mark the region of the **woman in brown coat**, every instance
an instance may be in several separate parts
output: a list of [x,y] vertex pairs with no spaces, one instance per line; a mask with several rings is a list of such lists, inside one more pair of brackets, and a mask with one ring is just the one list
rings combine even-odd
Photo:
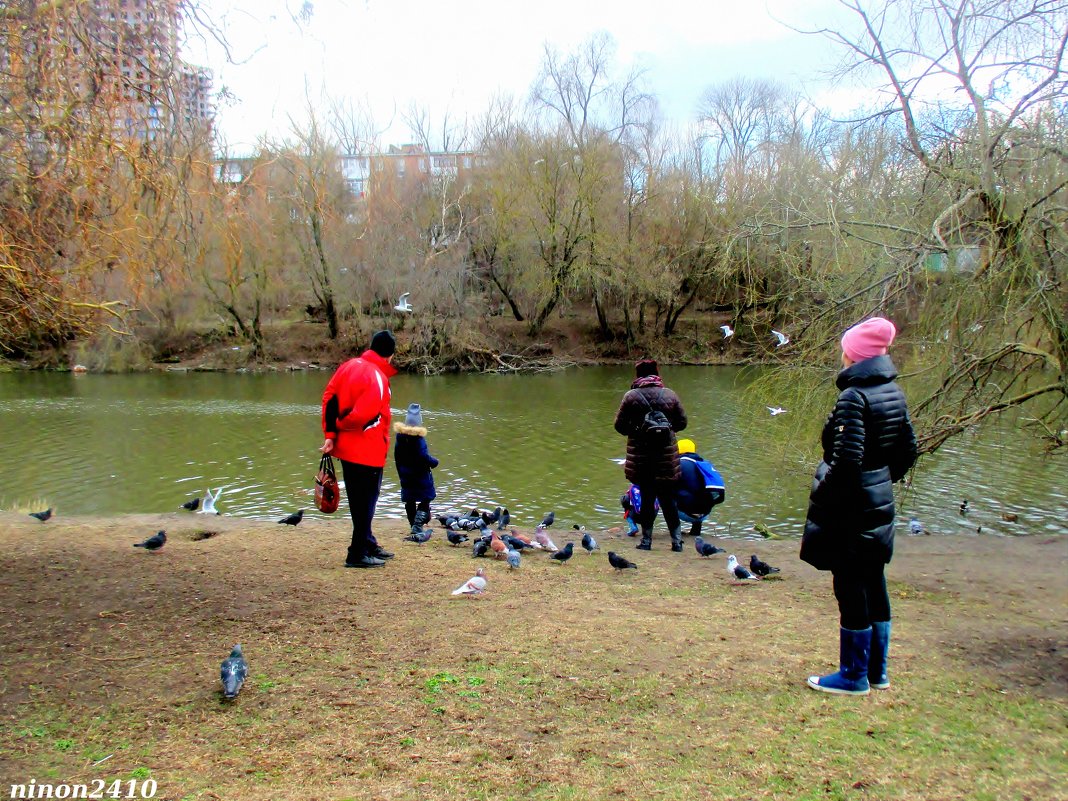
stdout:
[[[682,552],[681,528],[675,500],[676,485],[680,477],[679,457],[675,433],[686,429],[687,419],[678,396],[663,384],[655,360],[641,360],[636,365],[636,378],[623,398],[615,419],[614,427],[618,433],[628,437],[625,470],[626,478],[638,487],[643,501],[639,518],[643,537],[636,548],[651,551],[652,530],[656,512],[654,500],[658,500],[671,535],[673,551]],[[663,431],[655,431],[646,421],[650,412],[661,412],[668,422]]]

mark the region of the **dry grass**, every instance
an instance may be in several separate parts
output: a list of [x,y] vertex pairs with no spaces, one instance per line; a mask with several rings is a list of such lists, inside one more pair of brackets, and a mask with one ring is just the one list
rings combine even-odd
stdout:
[[[448,592],[474,573],[469,549],[451,549],[438,534],[425,547],[402,542],[398,523],[384,523],[379,536],[399,554],[384,570],[344,570],[345,520],[306,521],[296,530],[267,523],[183,515],[38,521],[0,513],[0,552],[4,553],[0,629],[6,652],[0,698],[0,775],[5,784],[153,776],[165,799],[610,799],[1066,799],[1064,747],[1068,579],[1064,538],[916,538],[903,541],[890,572],[896,615],[889,690],[860,700],[824,697],[804,689],[804,676],[829,670],[837,655],[837,625],[828,579],[796,561],[796,543],[735,543],[740,558],[754,551],[783,568],[783,580],[739,587],[728,580],[722,559],[670,554],[662,538],[644,555],[618,534],[598,538],[640,564],[638,573],[615,574],[604,556],[580,553],[560,567],[535,554],[516,572],[488,562],[490,592],[480,599],[454,598]],[[239,699],[227,704],[218,693],[218,663],[241,641],[252,670]],[[155,555],[129,547],[158,528],[168,529],[169,544]],[[1029,567],[1007,574],[1004,562]]]

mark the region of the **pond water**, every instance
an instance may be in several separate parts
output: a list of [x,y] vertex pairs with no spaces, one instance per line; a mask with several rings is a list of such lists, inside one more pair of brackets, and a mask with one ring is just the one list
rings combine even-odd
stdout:
[[[2,374],[0,383],[0,509],[46,501],[61,515],[166,512],[211,487],[225,487],[218,509],[228,515],[269,520],[313,505],[310,490],[320,455],[319,403],[328,372],[257,374],[179,373],[134,375]],[[577,522],[596,529],[622,524],[618,498],[627,486],[620,465],[626,442],[612,427],[615,412],[633,374],[629,367],[596,367],[530,375],[397,376],[392,382],[395,417],[411,402],[421,403],[431,453],[442,461],[434,476],[439,494],[433,510],[509,507],[516,525],[529,528],[552,509],[561,528]],[[714,511],[714,525],[720,535],[753,536],[752,525],[760,521],[784,536],[797,536],[803,519],[819,427],[834,395],[829,386],[823,413],[770,416],[762,401],[746,390],[758,371],[721,367],[667,367],[664,380],[680,394],[691,422],[686,433],[725,476],[728,500]],[[1064,456],[1045,457],[1008,424],[977,437],[962,437],[921,462],[911,489],[901,499],[901,517],[917,516],[932,533],[1025,534],[1068,533],[1068,487]],[[386,469],[379,515],[403,518],[392,455]],[[971,501],[967,518],[957,512],[963,497]],[[1005,522],[1002,513],[1017,514],[1016,522]]]

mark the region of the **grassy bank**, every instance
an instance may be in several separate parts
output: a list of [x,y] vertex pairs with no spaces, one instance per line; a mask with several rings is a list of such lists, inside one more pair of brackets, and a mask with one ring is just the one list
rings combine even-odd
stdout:
[[[830,670],[837,657],[837,623],[828,578],[797,561],[795,543],[728,541],[739,557],[754,552],[783,569],[782,579],[739,587],[728,579],[722,559],[670,553],[659,536],[650,554],[633,552],[633,541],[617,533],[601,534],[602,548],[620,550],[640,564],[639,571],[616,575],[603,555],[578,554],[562,567],[533,554],[516,573],[489,562],[489,593],[476,600],[449,596],[477,566],[467,548],[451,549],[438,533],[425,547],[402,542],[398,523],[383,523],[380,536],[399,555],[382,571],[341,569],[347,528],[341,518],[288,528],[271,523],[177,515],[37,521],[0,514],[2,636],[8,652],[0,701],[0,759],[4,783],[154,778],[166,799],[664,798],[885,799],[1054,799],[1068,797],[1065,750],[1068,541],[1062,538],[925,537],[904,539],[889,573],[895,613],[890,689],[861,699],[828,698],[804,689],[805,675]],[[218,694],[218,665],[235,641],[243,644],[252,671],[240,698],[228,704]],[[155,555],[129,547],[158,528],[169,530],[169,544]]]

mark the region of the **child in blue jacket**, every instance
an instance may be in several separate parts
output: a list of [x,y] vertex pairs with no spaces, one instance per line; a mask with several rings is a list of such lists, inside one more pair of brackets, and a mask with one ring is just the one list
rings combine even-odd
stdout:
[[396,438],[394,455],[401,488],[401,499],[404,504],[407,518],[414,532],[419,532],[430,519],[430,502],[437,496],[431,470],[439,465],[439,461],[429,453],[425,438],[428,430],[423,426],[420,404],[412,403],[408,408],[405,420],[394,424]]

